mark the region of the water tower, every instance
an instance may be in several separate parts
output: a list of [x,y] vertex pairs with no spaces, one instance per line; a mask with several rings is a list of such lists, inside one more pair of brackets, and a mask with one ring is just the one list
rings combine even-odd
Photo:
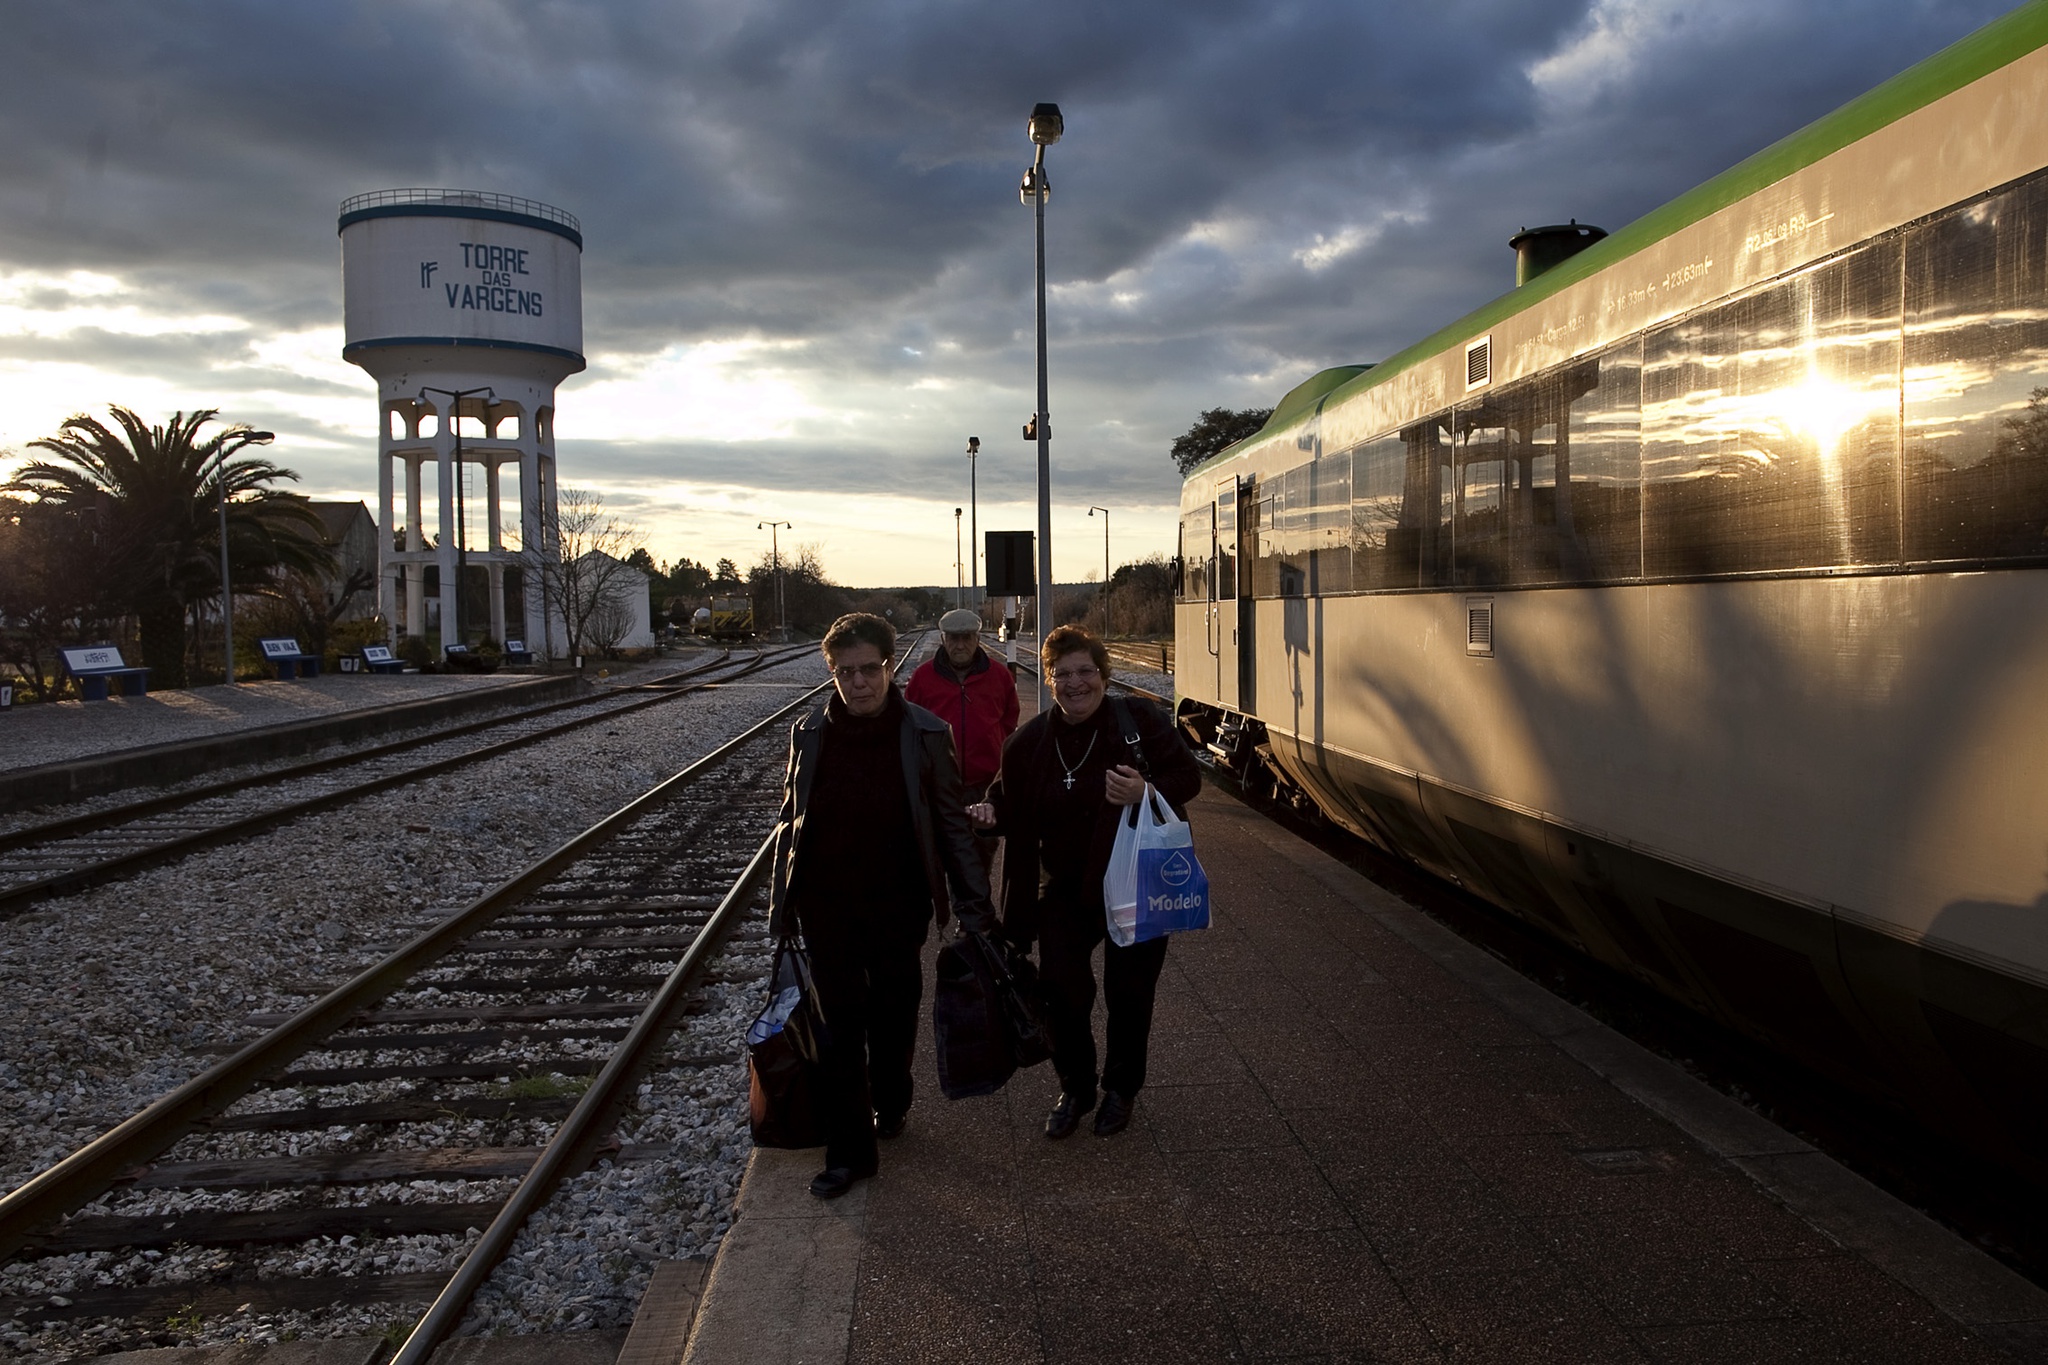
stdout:
[[[555,387],[583,368],[580,295],[581,228],[574,216],[545,204],[498,194],[436,189],[396,189],[355,196],[340,206],[345,305],[345,357],[379,382],[379,608],[396,633],[426,636],[444,649],[485,631],[500,643],[510,637],[551,655],[560,647],[537,572],[558,545],[554,427]],[[516,479],[517,528],[509,538],[503,512],[506,470]],[[396,507],[399,469],[403,469],[404,511]],[[394,546],[393,526],[403,526],[404,548]],[[426,593],[429,567],[437,580],[434,599]],[[423,476],[429,465],[436,471],[430,495]],[[456,586],[470,584],[466,608]]]

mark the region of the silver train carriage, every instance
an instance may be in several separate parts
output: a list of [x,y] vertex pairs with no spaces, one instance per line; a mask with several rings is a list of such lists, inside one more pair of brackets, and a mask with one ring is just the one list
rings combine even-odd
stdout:
[[[1260,764],[1354,833],[1460,884],[1593,957],[2039,1176],[2048,1173],[2048,3],[2030,4],[1377,366],[1330,369],[1286,395],[1265,429],[1197,469],[1184,485],[1175,647],[1182,721],[1240,770]],[[1569,248],[1595,232],[1548,231]]]

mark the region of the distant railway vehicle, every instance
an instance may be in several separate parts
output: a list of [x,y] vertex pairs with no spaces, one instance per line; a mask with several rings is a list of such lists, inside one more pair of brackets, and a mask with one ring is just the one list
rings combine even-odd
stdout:
[[693,612],[691,622],[691,634],[716,640],[741,641],[754,639],[756,632],[752,602],[747,597],[714,597]]
[[1328,369],[1286,395],[1264,429],[1194,471],[1183,492],[1176,662],[1183,723],[1232,766],[1686,1004],[1917,1113],[1927,1122],[2033,1172],[2048,1172],[2048,162],[2048,4],[2030,4],[1609,237],[1576,224],[1521,235],[1518,287],[1377,366]]

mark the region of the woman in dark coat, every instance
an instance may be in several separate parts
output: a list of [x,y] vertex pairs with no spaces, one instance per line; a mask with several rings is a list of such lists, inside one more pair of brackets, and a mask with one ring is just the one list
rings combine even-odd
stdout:
[[[1169,940],[1165,936],[1123,948],[1107,942],[1103,881],[1120,818],[1141,798],[1146,785],[1106,693],[1111,667],[1101,642],[1081,627],[1062,626],[1049,633],[1040,659],[1051,680],[1056,709],[1033,718],[1010,737],[989,801],[968,809],[978,829],[1006,836],[1004,936],[1021,948],[1039,945],[1040,975],[1047,992],[1061,1094],[1044,1127],[1049,1138],[1069,1137],[1102,1095],[1093,1131],[1106,1138],[1125,1129],[1144,1079],[1153,1003]],[[1200,787],[1199,768],[1165,717],[1139,698],[1122,701],[1157,791],[1181,814]],[[1099,1076],[1091,1018],[1097,985],[1091,958],[1098,943],[1104,945],[1102,987],[1108,1012],[1106,1054]]]

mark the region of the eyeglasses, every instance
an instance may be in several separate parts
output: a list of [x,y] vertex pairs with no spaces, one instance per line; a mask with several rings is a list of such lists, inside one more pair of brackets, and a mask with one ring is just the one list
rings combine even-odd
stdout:
[[1062,684],[1070,682],[1085,682],[1099,676],[1099,670],[1092,665],[1076,669],[1055,671],[1051,676],[1054,684]]
[[832,669],[833,676],[840,682],[851,682],[857,678],[869,680],[873,680],[887,671],[887,665],[881,661],[856,666],[838,667]]

